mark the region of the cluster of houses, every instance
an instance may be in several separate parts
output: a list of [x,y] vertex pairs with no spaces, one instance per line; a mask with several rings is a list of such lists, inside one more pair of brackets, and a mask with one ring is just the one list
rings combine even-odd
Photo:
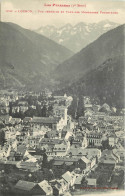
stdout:
[[[124,167],[124,128],[123,121],[124,123],[123,115],[116,115],[116,111],[115,108],[111,108],[106,104],[101,105],[92,104],[90,97],[84,97],[84,106],[85,110],[83,116],[79,117],[78,121],[71,118],[68,114],[68,109],[72,102],[72,97],[66,95],[62,96],[52,96],[52,93],[46,89],[42,93],[42,104],[45,100],[46,104],[51,105],[52,103],[52,112],[50,116],[33,116],[31,117],[27,116],[22,119],[10,116],[8,112],[1,112],[0,119],[0,130],[4,131],[5,135],[5,142],[3,147],[1,144],[0,158],[3,164],[15,165],[15,167],[21,171],[26,171],[31,173],[42,170],[45,167],[50,169],[54,174],[55,178],[48,181],[45,179],[39,182],[35,182],[20,180],[16,183],[13,189],[15,192],[38,195],[62,195],[66,192],[72,189],[79,189],[84,186],[97,186],[100,181],[100,175],[104,172],[107,177],[107,182],[111,181],[112,174],[116,169]],[[2,106],[10,108],[10,102],[16,103],[12,105],[12,114],[21,111],[24,113],[29,109],[29,104],[26,100],[27,94],[23,93],[11,93],[9,94],[4,92],[3,96],[0,100],[0,111],[3,111]],[[39,103],[41,94],[35,94],[31,93],[31,95],[35,97]],[[35,108],[35,104],[31,106]],[[106,168],[112,168],[109,170]]]

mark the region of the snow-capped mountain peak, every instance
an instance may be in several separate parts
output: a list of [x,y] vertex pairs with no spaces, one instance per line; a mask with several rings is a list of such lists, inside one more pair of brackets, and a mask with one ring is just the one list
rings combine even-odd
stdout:
[[98,23],[89,23],[81,22],[75,25],[74,26],[68,23],[63,26],[59,28],[56,27],[52,25],[43,26],[36,30],[35,30],[36,32],[45,36],[66,47],[74,52],[78,52],[79,51],[90,43],[97,39],[99,36],[108,31],[118,26],[119,24],[106,20],[105,20]]

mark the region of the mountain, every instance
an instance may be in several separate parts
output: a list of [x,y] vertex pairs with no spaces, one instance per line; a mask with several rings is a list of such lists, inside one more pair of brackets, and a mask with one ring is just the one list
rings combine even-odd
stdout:
[[59,28],[58,28],[54,26],[46,25],[48,26],[43,26],[36,30],[34,31],[40,34],[44,35],[54,41],[64,46],[69,49],[75,53],[79,51],[95,40],[101,35],[106,32],[118,26],[118,24],[107,20],[96,23],[87,23],[81,22],[73,26],[71,24],[67,24]]
[[11,23],[6,23],[0,22],[0,85],[1,87],[20,86],[18,87],[27,85],[37,87],[45,84],[48,80],[47,76],[48,76],[51,71],[60,63],[72,56],[73,53],[69,50],[64,47],[45,37],[29,30],[23,28],[15,24]]
[[88,95],[98,97],[103,103],[103,101],[111,105],[119,107],[124,107],[124,76],[125,66],[124,61],[125,57],[124,52],[125,28],[125,25],[121,25],[121,26],[109,31],[101,36],[95,41],[69,59],[57,67],[54,73],[55,78],[60,81],[61,93],[65,93],[79,96],[84,95]]

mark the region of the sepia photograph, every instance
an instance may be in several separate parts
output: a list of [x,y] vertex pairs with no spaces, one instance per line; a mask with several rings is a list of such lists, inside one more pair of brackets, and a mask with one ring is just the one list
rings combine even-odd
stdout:
[[0,0],[0,196],[98,196],[103,194],[103,196],[121,196],[125,195],[125,125],[124,119],[125,113],[125,24],[125,0]]

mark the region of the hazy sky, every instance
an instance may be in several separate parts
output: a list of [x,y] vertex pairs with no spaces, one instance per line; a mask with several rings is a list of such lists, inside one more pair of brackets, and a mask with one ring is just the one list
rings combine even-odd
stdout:
[[[103,20],[108,20],[116,22],[121,24],[125,22],[125,1],[115,0],[111,1],[107,0],[97,0],[99,1],[93,0],[0,0],[1,2],[1,20],[7,22],[12,22],[20,25],[26,28],[35,29],[39,28],[41,26],[50,25],[61,26],[67,23],[71,23],[73,25],[77,24],[79,22],[84,22],[88,23],[99,22]],[[114,14],[75,14],[77,13],[72,14],[60,13],[59,14],[53,13],[38,13],[38,10],[46,12],[47,10],[52,11],[84,11],[107,11],[117,12],[120,13],[116,15]],[[75,5],[79,4],[82,5],[86,5],[86,7],[84,7],[78,8],[77,6],[73,7],[57,7],[53,6],[49,7],[44,6],[44,3],[53,5],[54,4],[66,4]],[[14,12],[19,10],[31,10],[34,12],[30,13],[22,13]],[[6,12],[6,10],[13,10],[13,12],[11,13]]]

